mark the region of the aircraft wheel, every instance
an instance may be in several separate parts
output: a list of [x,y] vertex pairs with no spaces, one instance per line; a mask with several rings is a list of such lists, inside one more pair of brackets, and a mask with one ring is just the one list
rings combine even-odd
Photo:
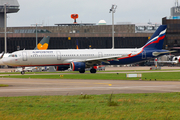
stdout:
[[96,69],[90,69],[91,74],[92,73],[96,73]]
[[24,75],[25,73],[25,71],[21,71],[21,74]]
[[80,70],[79,73],[85,73],[85,70]]

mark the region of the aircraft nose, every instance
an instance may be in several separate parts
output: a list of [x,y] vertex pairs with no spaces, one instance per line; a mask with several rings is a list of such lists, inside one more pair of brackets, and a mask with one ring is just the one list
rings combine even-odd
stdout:
[[10,64],[10,60],[6,58],[4,58],[3,57],[2,62],[4,65],[9,65]]
[[2,59],[0,59],[0,65],[6,65],[4,64]]

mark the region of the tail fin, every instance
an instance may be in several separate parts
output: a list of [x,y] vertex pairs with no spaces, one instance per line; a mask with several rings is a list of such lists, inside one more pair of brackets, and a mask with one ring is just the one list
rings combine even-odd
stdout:
[[37,47],[34,48],[34,50],[46,50],[48,48],[50,37],[48,36],[46,37],[44,37],[37,46]]
[[166,31],[167,27],[167,25],[161,25],[155,32],[150,39],[143,47],[143,49],[162,49],[164,41]]

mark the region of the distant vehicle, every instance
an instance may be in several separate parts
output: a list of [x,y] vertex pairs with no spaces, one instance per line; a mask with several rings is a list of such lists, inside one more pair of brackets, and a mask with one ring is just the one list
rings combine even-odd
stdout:
[[[36,67],[25,67],[24,70],[26,72],[32,72],[36,70],[38,68]],[[21,72],[23,70],[21,69],[23,68],[19,67],[15,69],[15,72]]]

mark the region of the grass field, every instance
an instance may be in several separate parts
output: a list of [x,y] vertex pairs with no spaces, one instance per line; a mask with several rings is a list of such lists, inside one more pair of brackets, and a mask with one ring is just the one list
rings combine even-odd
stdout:
[[[88,119],[98,119],[105,120],[103,119],[114,120],[135,120],[145,120],[143,119],[152,120],[178,120],[180,117],[180,93],[150,93],[146,94],[122,94],[102,95],[87,95],[65,96],[35,96],[13,97],[0,97],[0,120],[28,120],[32,119],[35,120],[48,119],[46,120],[53,119],[81,120]],[[47,73],[50,75],[41,74],[43,75],[36,75],[16,75],[10,74],[10,76],[3,76],[3,78],[29,78],[54,79],[91,79],[114,80],[139,80],[139,78],[126,78],[126,73],[109,73],[103,74],[99,73],[95,74],[65,74],[61,73],[54,75]],[[180,76],[179,72],[156,72],[152,73],[142,73],[142,80],[148,80],[167,81],[180,81]]]
[[180,117],[180,93],[153,93],[149,94],[113,94],[110,100],[110,95],[87,95],[65,96],[36,96],[14,97],[0,97],[0,120],[26,120],[31,119],[35,120],[44,119],[62,119],[73,120],[94,119],[123,120],[145,120],[143,119],[152,120],[178,120]]
[[[64,76],[61,72],[61,74],[51,75],[53,74],[45,75],[18,75],[2,76],[5,78],[26,78],[43,79],[94,79],[111,80],[139,80],[139,78],[126,78],[126,73],[110,73],[102,74],[98,73],[94,74],[64,74]],[[178,72],[156,72],[152,73],[142,73],[142,78],[140,79],[148,81],[150,80],[167,81],[180,81],[180,73]]]
[[10,85],[0,84],[0,87],[8,87]]

